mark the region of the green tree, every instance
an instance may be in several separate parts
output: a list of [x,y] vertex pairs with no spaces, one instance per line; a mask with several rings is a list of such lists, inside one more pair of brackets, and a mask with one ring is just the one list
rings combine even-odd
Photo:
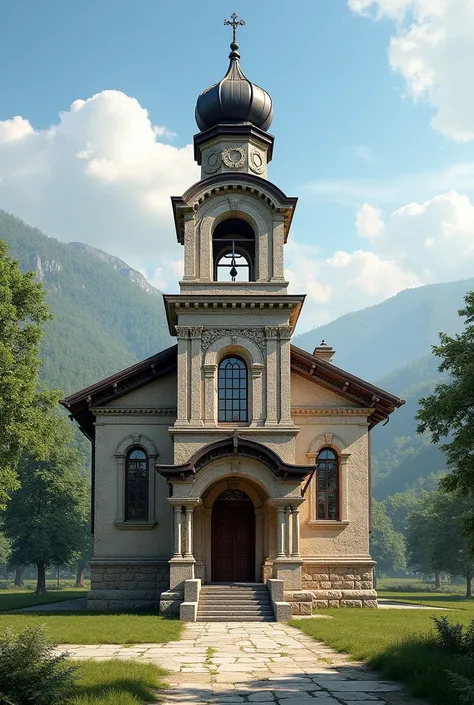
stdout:
[[419,506],[411,515],[408,524],[407,546],[409,563],[417,572],[430,573],[437,571],[447,572],[452,576],[463,576],[466,580],[466,597],[472,597],[472,579],[474,572],[474,559],[470,551],[465,529],[466,518],[473,510],[474,500],[469,496],[439,490],[435,492],[425,493]]
[[46,593],[45,571],[52,565],[61,565],[69,562],[75,553],[82,550],[84,518],[87,510],[87,484],[81,474],[79,456],[72,444],[72,429],[67,421],[50,410],[44,414],[39,428],[44,440],[39,452],[24,451],[18,466],[20,486],[13,494],[4,513],[4,532],[11,542],[11,561],[16,564],[35,564],[37,568],[37,594]]
[[35,427],[37,408],[37,388],[40,364],[39,347],[43,332],[43,325],[51,316],[44,301],[44,288],[39,284],[34,282],[33,272],[22,273],[17,262],[9,258],[6,244],[0,240],[0,507],[4,506],[11,490],[18,486],[17,465],[22,452],[31,438]]
[[370,538],[370,550],[372,556],[377,563],[377,572],[379,575],[396,570],[404,570],[406,566],[405,553],[405,544],[402,534],[396,531],[393,526],[392,522],[386,511],[384,504],[375,500],[374,499],[372,507],[372,532]]
[[419,422],[418,433],[429,432],[433,443],[439,443],[444,439],[448,439],[441,447],[445,451],[448,465],[452,472],[440,481],[444,487],[451,490],[473,493],[474,483],[474,292],[470,292],[464,297],[465,307],[459,311],[459,315],[465,318],[464,330],[453,337],[440,333],[440,345],[432,347],[434,354],[441,359],[438,371],[449,374],[449,380],[437,385],[433,394],[420,400],[420,407],[417,417]]

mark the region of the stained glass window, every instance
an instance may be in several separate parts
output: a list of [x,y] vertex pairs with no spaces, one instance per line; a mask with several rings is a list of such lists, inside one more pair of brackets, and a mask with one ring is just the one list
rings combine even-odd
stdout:
[[319,452],[316,462],[316,496],[317,520],[339,520],[338,458],[336,452],[329,448],[324,448]]
[[248,417],[247,404],[248,380],[247,368],[244,362],[239,357],[231,356],[223,359],[219,365],[218,378],[218,418],[219,422],[246,422]]
[[148,514],[149,492],[148,461],[146,453],[140,448],[135,448],[128,452],[126,460],[126,488],[125,521],[148,521]]

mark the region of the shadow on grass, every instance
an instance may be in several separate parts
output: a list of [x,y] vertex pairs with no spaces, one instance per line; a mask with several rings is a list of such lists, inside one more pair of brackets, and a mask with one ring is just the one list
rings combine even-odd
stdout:
[[437,645],[432,634],[424,637],[416,637],[405,639],[386,648],[383,652],[369,660],[369,666],[381,671],[384,676],[390,679],[401,680],[408,684],[412,693],[417,696],[428,696],[432,702],[438,705],[461,705],[465,702],[457,691],[452,682],[449,673],[453,673],[468,679],[474,684],[474,659],[450,653]]

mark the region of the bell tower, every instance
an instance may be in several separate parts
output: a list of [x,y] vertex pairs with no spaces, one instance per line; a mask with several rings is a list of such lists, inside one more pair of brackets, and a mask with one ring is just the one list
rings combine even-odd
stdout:
[[268,133],[273,114],[272,99],[267,92],[247,79],[241,70],[239,47],[236,41],[236,29],[244,24],[234,13],[226,23],[233,31],[228,70],[222,80],[202,92],[197,99],[195,115],[199,131],[194,137],[194,156],[201,169],[201,178],[180,197],[172,197],[172,204],[178,241],[184,248],[184,270],[179,294],[164,296],[171,333],[178,338],[178,410],[176,422],[170,430],[174,440],[174,460],[176,464],[185,463],[200,447],[233,435],[258,441],[278,453],[285,462],[294,463],[295,428],[290,414],[290,342],[305,296],[288,294],[284,271],[284,246],[288,237],[297,199],[287,196],[267,178],[267,167],[272,158],[274,137]]

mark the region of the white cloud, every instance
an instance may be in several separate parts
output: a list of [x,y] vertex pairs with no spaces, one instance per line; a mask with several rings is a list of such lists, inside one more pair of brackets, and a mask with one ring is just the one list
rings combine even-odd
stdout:
[[433,128],[458,142],[463,142],[474,139],[474,95],[471,89],[472,77],[472,66],[474,62],[474,0],[348,0],[349,7],[357,14],[370,16],[375,19],[387,18],[397,21],[395,32],[390,41],[389,58],[391,67],[405,79],[408,94],[415,100],[426,99],[436,111],[432,121]]
[[321,258],[316,251],[294,242],[287,245],[286,251],[288,266],[286,273],[290,281],[292,291],[308,292],[299,329],[304,330],[321,324],[347,312],[377,303],[406,288],[432,283],[471,277],[474,271],[474,205],[469,198],[453,190],[421,203],[411,202],[397,209],[384,218],[379,210],[366,203],[356,213],[356,229],[369,249],[358,249],[353,252],[338,251],[328,258]]
[[57,122],[46,130],[36,131],[25,118],[18,117],[0,123],[0,207],[16,214],[58,239],[83,241],[117,255],[139,270],[145,268],[150,277],[159,266],[168,269],[168,260],[176,260],[181,254],[176,239],[170,202],[170,195],[179,195],[199,177],[199,170],[193,161],[192,146],[178,148],[158,140],[170,133],[165,128],[153,126],[146,110],[134,99],[118,91],[103,91],[86,100],[76,100],[67,111],[61,113]]
[[442,192],[452,189],[462,192],[474,192],[474,162],[467,162],[452,165],[438,171],[418,172],[401,175],[383,182],[373,179],[322,179],[307,184],[303,189],[308,196],[315,196],[330,202],[357,207],[364,201],[374,203],[378,205],[399,204],[410,199],[427,200]]

